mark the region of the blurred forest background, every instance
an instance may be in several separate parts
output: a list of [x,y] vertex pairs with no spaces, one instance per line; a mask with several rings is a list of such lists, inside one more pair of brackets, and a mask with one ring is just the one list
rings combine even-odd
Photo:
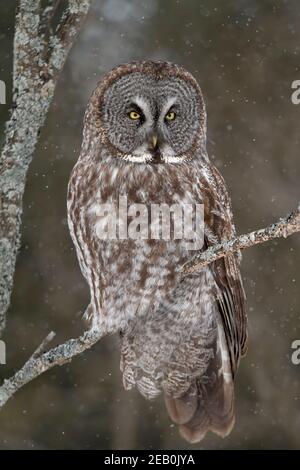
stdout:
[[[225,177],[231,195],[238,233],[265,226],[294,208],[299,200],[300,160],[300,107],[291,103],[291,82],[300,78],[300,18],[299,1],[219,0],[95,0],[92,9],[62,73],[46,124],[43,130],[29,174],[24,202],[23,241],[16,271],[14,291],[4,339],[7,345],[7,366],[0,366],[1,379],[9,376],[26,361],[50,330],[58,332],[54,344],[79,334],[83,327],[81,315],[88,301],[88,289],[81,275],[67,228],[66,213],[66,191],[69,174],[79,155],[83,116],[89,96],[99,78],[116,64],[132,60],[152,58],[174,61],[184,66],[197,77],[206,99],[208,116],[208,152]],[[0,449],[176,449],[203,448],[207,449],[300,448],[300,367],[291,363],[291,342],[300,338],[300,237],[295,235],[287,240],[279,240],[244,251],[242,270],[247,295],[250,332],[249,352],[241,363],[236,382],[237,419],[233,433],[224,440],[210,434],[199,445],[191,446],[182,440],[168,418],[162,400],[147,402],[137,392],[123,391],[119,367],[118,338],[106,337],[92,349],[61,368],[56,368],[23,388],[0,413]],[[16,1],[0,1],[0,79],[5,80],[8,92],[7,105],[0,105],[0,144],[3,140],[4,127],[11,101],[12,50]]]

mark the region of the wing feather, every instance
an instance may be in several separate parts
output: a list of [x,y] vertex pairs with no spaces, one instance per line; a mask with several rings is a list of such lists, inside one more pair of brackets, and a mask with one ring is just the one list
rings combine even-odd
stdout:
[[[245,354],[247,349],[247,317],[245,309],[245,295],[240,272],[240,263],[241,257],[240,253],[236,253],[229,255],[214,262],[211,266],[216,284],[215,294],[219,307],[229,351],[233,376],[235,373],[241,356]],[[203,193],[205,217],[205,225],[206,233],[205,240],[206,248],[218,242],[228,240],[235,236],[235,230],[232,213],[231,204],[224,180],[216,168],[212,164],[207,162],[207,167],[204,175],[206,176],[201,181],[201,185]]]

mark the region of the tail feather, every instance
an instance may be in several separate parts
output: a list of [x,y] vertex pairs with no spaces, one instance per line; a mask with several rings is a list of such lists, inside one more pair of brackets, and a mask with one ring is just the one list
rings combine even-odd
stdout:
[[183,438],[192,443],[200,442],[209,430],[222,437],[227,436],[231,431],[234,425],[235,420],[234,407],[234,385],[224,332],[222,327],[218,325],[218,333],[217,350],[214,358],[209,365],[205,375],[197,378],[188,391],[181,397],[175,398],[165,393],[165,399],[166,407],[170,417],[175,423],[179,425],[179,431]]
[[[179,399],[181,402],[180,414],[176,416],[169,410],[177,407],[178,399],[165,396],[166,407],[172,420],[178,424],[180,433],[184,439],[192,443],[198,442],[202,440],[208,431],[213,432],[222,437],[227,436],[233,428],[235,419],[234,414],[234,399],[233,386],[225,385],[223,392],[208,396],[206,388],[199,384],[199,389],[197,400],[197,404],[193,406],[193,414],[188,415],[187,410],[191,411],[191,399],[189,393],[185,398],[185,405],[183,405],[183,398]],[[192,401],[196,400],[192,395]]]
[[164,397],[167,410],[170,417],[175,423],[179,425],[183,425],[187,423],[192,419],[196,412],[198,407],[198,400],[196,386],[192,386],[193,390],[190,389],[185,395],[179,398],[174,398],[165,393]]

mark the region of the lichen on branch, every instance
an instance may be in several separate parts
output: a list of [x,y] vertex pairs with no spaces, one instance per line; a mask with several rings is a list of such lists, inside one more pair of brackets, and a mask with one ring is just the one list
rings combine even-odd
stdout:
[[54,93],[57,81],[71,47],[89,10],[91,0],[70,0],[55,31],[52,31],[51,22],[55,9],[55,2],[49,1],[49,5],[43,9],[41,5],[41,0],[20,0],[17,10],[13,51],[13,101],[10,118],[6,125],[5,139],[0,159],[0,335],[4,328],[6,313],[10,303],[17,254],[20,247],[21,230],[22,203],[28,169],[34,154],[40,131],[44,124]]
[[300,232],[300,202],[298,208],[277,222],[263,229],[256,230],[229,240],[224,241],[209,248],[205,251],[195,256],[192,261],[185,264],[182,268],[183,274],[189,274],[194,273],[216,260],[229,254],[234,252],[241,251],[252,246],[266,242],[275,238],[287,237],[297,232]]

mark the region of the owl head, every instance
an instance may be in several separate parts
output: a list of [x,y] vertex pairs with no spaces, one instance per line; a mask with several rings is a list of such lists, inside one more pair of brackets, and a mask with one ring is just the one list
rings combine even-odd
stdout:
[[[192,159],[196,152],[197,147],[205,142],[206,132],[206,118],[205,107],[200,88],[192,75],[182,68],[174,64],[163,62],[146,61],[121,65],[106,75],[98,85],[91,98],[85,121],[86,127],[93,127],[93,140],[97,139],[110,150],[109,154],[134,163],[175,163]],[[91,137],[90,132],[85,133]]]

